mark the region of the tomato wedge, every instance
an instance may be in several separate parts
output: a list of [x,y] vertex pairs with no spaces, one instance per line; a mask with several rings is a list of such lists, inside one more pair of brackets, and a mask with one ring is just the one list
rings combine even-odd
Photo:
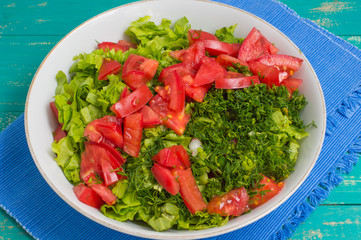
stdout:
[[191,168],[186,169],[184,170],[180,168],[176,168],[172,170],[173,177],[174,175],[175,177],[179,183],[179,192],[185,204],[191,213],[194,214],[198,211],[201,211],[207,208],[207,205],[203,198],[201,193],[196,183],[196,181],[192,173]]
[[248,211],[250,209],[248,205],[249,197],[247,191],[243,186],[242,188],[238,188],[230,191],[221,196],[214,196],[208,204],[207,211],[212,214],[217,213],[215,214],[220,214],[222,216],[239,216],[244,213]]
[[143,114],[143,127],[145,128],[149,128],[154,127],[157,125],[161,124],[162,122],[159,117],[158,114],[153,111],[150,106],[145,105],[138,111]]
[[143,125],[143,114],[141,113],[136,113],[125,117],[124,122],[124,146],[123,151],[134,157],[138,157],[139,153],[142,135]]
[[189,44],[191,45],[196,42],[198,41],[209,40],[217,40],[218,42],[218,38],[214,35],[208,32],[202,30],[198,30],[190,29],[188,31],[188,36]]
[[248,67],[248,63],[245,61],[241,59],[238,59],[234,57],[228,55],[222,54],[218,56],[217,55],[216,61],[222,66],[226,69],[229,67],[235,67],[236,64],[240,64],[239,65]]
[[117,42],[119,43],[109,42],[102,42],[98,44],[98,48],[101,49],[105,50],[103,51],[108,51],[113,49],[116,51],[120,51],[124,52],[128,50],[130,49],[128,48],[137,48],[137,45],[133,43],[123,40],[121,40]]
[[168,149],[175,153],[180,161],[181,161],[185,168],[190,168],[191,166],[191,164],[189,156],[187,152],[182,145],[175,145],[171,147]]
[[97,178],[95,174],[92,174],[88,180],[87,179],[86,184],[100,196],[104,202],[105,202],[109,205],[111,205],[115,204],[117,198],[108,187],[105,186],[101,180]]
[[227,73],[225,69],[219,64],[214,60],[210,58],[206,58],[203,62],[198,71],[194,79],[193,84],[195,87],[204,85],[209,84],[214,82],[216,78],[220,78],[225,77]]
[[293,91],[295,91],[303,82],[303,80],[301,79],[289,78],[282,81],[281,86],[285,86],[288,90],[291,95],[292,95]]
[[62,124],[60,124],[58,119],[59,117],[59,113],[57,108],[55,104],[55,102],[50,102],[50,108],[53,113],[53,114],[55,117],[58,123],[62,126]]
[[221,54],[231,55],[233,53],[234,49],[233,45],[229,43],[224,42],[217,40],[205,40],[205,49],[209,54],[211,56],[217,56]]
[[121,69],[122,66],[118,61],[114,60],[107,60],[105,59],[102,64],[99,71],[98,80],[107,80],[107,76],[113,74],[115,75],[119,73]]
[[258,75],[261,82],[267,84],[270,88],[274,85],[279,86],[283,80],[287,78],[288,76],[289,75],[285,72],[280,71],[277,67],[264,65],[256,61],[250,61],[249,64],[250,69],[254,75]]
[[258,183],[262,186],[261,187],[254,190],[258,193],[249,200],[250,206],[252,209],[257,207],[263,204],[268,201],[276,195],[282,190],[284,184],[283,182],[277,183],[271,179],[263,175],[263,179]]
[[66,133],[63,129],[62,131],[62,127],[59,125],[55,131],[53,133],[53,139],[58,142],[63,138],[66,137]]
[[158,182],[164,189],[170,193],[170,194],[175,195],[179,192],[179,185],[172,173],[170,169],[167,168],[160,165],[161,164],[154,163],[154,165],[151,170],[154,176]]
[[179,60],[185,64],[186,66],[191,68],[195,70],[198,70],[202,63],[202,60],[205,56],[205,46],[204,41],[197,41],[187,49],[180,50],[171,52],[170,53],[171,56]]
[[268,66],[273,66],[277,67],[282,71],[286,71],[291,75],[300,68],[303,62],[303,60],[299,58],[287,55],[275,54],[277,55],[265,55],[257,59],[257,62],[261,63]]
[[102,199],[94,190],[82,183],[79,184],[73,187],[73,190],[78,200],[88,205],[98,209],[104,204],[104,201]]
[[165,149],[160,150],[157,154],[152,157],[152,160],[156,162],[165,167],[172,168],[180,167],[185,168],[185,167],[182,162],[178,157],[177,153],[168,148],[163,148]]
[[241,46],[239,51],[238,58],[248,62],[249,61],[255,60],[264,55],[266,55],[277,54],[278,50],[275,46],[271,43],[255,28],[253,28],[244,40]]
[[115,169],[113,167],[107,159],[101,158],[100,161],[100,163],[102,171],[103,174],[102,174],[105,186],[110,186],[111,184],[116,183],[119,179]]
[[168,86],[169,88],[169,92],[168,96],[169,100],[169,109],[179,112],[183,111],[185,103],[185,91],[183,82],[180,75],[177,71],[173,71],[164,78],[163,80],[167,88]]
[[122,92],[120,96],[120,99],[119,100],[123,99],[124,98],[125,98],[131,94],[130,90],[126,87],[125,87]]
[[151,59],[145,58],[145,57],[133,54],[130,54],[126,61],[125,61],[122,72],[122,77],[124,81],[127,85],[133,89],[136,89],[140,87],[149,81],[153,78],[156,72],[159,65],[158,61]]
[[164,101],[169,102],[169,86],[165,87],[161,86],[157,86],[153,89],[163,98]]
[[245,88],[251,86],[255,84],[260,84],[259,78],[257,75],[251,76],[243,76],[245,75],[239,73],[239,75],[235,77],[233,73],[228,73],[226,77],[221,78],[217,78],[215,81],[215,88],[222,89],[236,89]]
[[119,117],[123,118],[137,111],[145,105],[153,96],[152,92],[150,90],[147,85],[142,85],[142,86],[134,91],[129,95],[127,97],[123,98],[116,103],[111,107],[112,111]]
[[111,146],[114,146],[119,148],[123,148],[123,138],[121,125],[122,121],[120,118],[113,116],[109,116],[107,115],[100,119],[97,119],[88,124],[84,131],[84,136],[90,141],[99,143],[102,142]]

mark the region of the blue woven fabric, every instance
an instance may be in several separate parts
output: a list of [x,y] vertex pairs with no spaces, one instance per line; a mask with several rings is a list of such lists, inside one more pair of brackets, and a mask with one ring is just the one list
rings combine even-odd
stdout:
[[[327,198],[329,192],[342,181],[341,175],[350,171],[359,158],[361,147],[360,133],[361,113],[360,109],[361,103],[361,60],[361,51],[352,45],[335,36],[306,19],[302,19],[294,12],[281,3],[270,0],[227,0],[219,1],[245,10],[269,22],[279,29],[293,41],[306,56],[314,68],[319,78],[325,97],[327,109],[327,132],[324,144],[319,158],[313,170],[299,190],[279,208],[260,220],[244,228],[212,239],[288,239],[297,227],[321,201]],[[39,173],[29,153],[24,132],[24,120],[23,115],[0,134],[0,206],[16,219],[33,237],[41,239],[101,239],[105,236],[110,239],[139,239],[134,237],[108,229],[90,220],[76,212],[54,193]]]

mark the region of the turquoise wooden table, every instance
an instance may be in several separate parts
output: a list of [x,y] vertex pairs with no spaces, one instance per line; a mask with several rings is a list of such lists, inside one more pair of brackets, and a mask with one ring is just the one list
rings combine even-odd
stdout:
[[[103,2],[84,0],[54,0],[47,2],[43,0],[26,1],[22,0],[1,0],[0,7],[0,103],[0,132],[8,125],[23,113],[26,96],[29,85],[36,70],[42,60],[51,49],[65,34],[90,17],[126,2],[113,0]],[[333,190],[328,199],[322,203],[298,229],[291,239],[361,239],[361,163],[353,170],[337,188]],[[317,0],[310,1],[294,0],[281,0],[301,16],[307,18],[360,48],[361,48],[361,29],[359,25],[361,21],[361,0],[341,0],[337,1]],[[33,239],[5,212],[0,209],[0,240],[25,239]]]

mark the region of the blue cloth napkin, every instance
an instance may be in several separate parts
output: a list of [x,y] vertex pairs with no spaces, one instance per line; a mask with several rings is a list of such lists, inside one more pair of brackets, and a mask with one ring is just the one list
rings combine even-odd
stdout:
[[[327,109],[327,131],[325,141],[319,159],[310,175],[301,187],[289,200],[270,214],[256,222],[244,228],[212,239],[247,239],[288,239],[296,228],[322,200],[327,198],[329,192],[342,181],[341,175],[350,171],[359,158],[361,147],[360,133],[361,113],[361,88],[360,84],[361,68],[361,51],[343,40],[335,36],[306,19],[301,18],[294,12],[281,3],[270,0],[246,0],[238,1],[219,1],[245,10],[269,22],[279,29],[293,41],[308,58],[315,70],[320,80],[325,97]],[[24,131],[24,119],[22,115],[0,134],[0,206],[12,216],[34,237],[40,239],[101,239],[105,237],[109,239],[139,239],[139,238],[120,233],[102,226],[86,218],[67,205],[47,184],[38,171],[29,153]]]

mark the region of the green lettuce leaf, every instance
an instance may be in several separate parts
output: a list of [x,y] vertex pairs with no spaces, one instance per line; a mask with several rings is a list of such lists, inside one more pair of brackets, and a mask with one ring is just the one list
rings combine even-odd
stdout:
[[242,38],[238,38],[234,36],[234,32],[236,27],[237,27],[237,24],[229,27],[224,27],[220,29],[216,30],[215,35],[219,40],[224,42],[231,43],[242,43],[244,39]]

